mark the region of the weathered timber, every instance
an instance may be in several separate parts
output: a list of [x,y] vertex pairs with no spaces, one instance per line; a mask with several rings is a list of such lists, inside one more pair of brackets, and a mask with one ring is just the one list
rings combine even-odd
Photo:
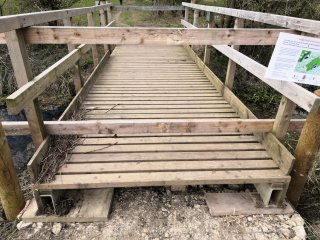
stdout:
[[[237,111],[241,118],[257,119],[255,115],[250,111],[246,105],[242,103],[240,99],[236,97],[234,93],[229,89],[224,87],[222,82],[203,62],[190,47],[184,46],[192,58],[216,88],[220,92],[233,108]],[[269,133],[263,134],[254,134],[259,138],[260,138],[267,150],[270,155],[279,166],[281,170],[282,170],[284,174],[289,174],[292,168],[295,159],[290,153],[273,134]],[[304,122],[299,122],[302,124]]]
[[[227,45],[274,45],[278,38],[280,32],[294,33],[296,31],[283,29],[222,29],[218,28],[212,29],[196,29],[174,28],[142,28],[114,27],[110,28],[92,27],[51,27],[31,27],[24,30],[24,36],[27,43],[38,44],[107,44],[137,44],[141,45],[145,44],[158,45],[206,45],[220,44]],[[104,17],[101,17],[103,27],[105,25]]]
[[296,108],[296,104],[292,102],[292,101],[285,97],[282,97],[279,108],[277,114],[275,123],[273,128],[273,132],[278,139],[281,140],[285,137],[289,127],[291,117],[292,117],[294,109]]
[[[199,119],[195,120],[189,119],[165,119],[161,120],[157,119],[143,120],[131,120],[97,120],[75,121],[45,121],[44,124],[48,133],[52,135],[70,135],[93,134],[102,134],[125,133],[129,134],[138,133],[186,133],[191,132],[195,133],[216,132],[241,132],[248,133],[257,132],[255,133],[271,132],[275,121],[272,119],[220,119]],[[29,133],[27,122],[2,122],[7,135],[25,135]],[[302,128],[304,124],[304,120],[291,120],[291,129],[297,130]]]
[[[265,78],[266,67],[243,54],[228,46],[224,45],[214,45],[212,46],[225,55],[251,73],[283,95],[292,101],[305,110],[309,112],[313,109],[316,109],[320,107],[320,98],[297,84],[291,82],[281,81],[275,81]],[[197,28],[189,23],[187,23],[183,20],[181,20],[181,24],[188,28],[195,29]],[[218,87],[223,88],[223,84]]]
[[[12,64],[14,71],[16,81],[20,89],[23,87],[31,81],[33,76],[32,71],[27,54],[26,47],[23,35],[21,30],[15,30],[6,33],[7,45],[9,52]],[[42,114],[38,102],[37,98],[32,98],[24,107],[25,112],[29,125],[31,132],[33,142],[36,148],[39,147],[46,136],[46,134],[42,120]],[[20,112],[17,110],[16,114]],[[22,108],[18,109],[22,111]]]
[[185,7],[185,11],[184,20],[187,21],[189,20],[189,8]]
[[[73,99],[62,115],[60,116],[59,121],[66,120],[70,118],[74,113],[78,111],[86,95],[94,83],[98,74],[99,74],[101,70],[109,56],[109,53],[106,53],[98,65],[89,77],[82,88]],[[27,165],[29,173],[31,177],[31,180],[34,184],[38,179],[38,175],[41,171],[40,166],[41,160],[45,157],[50,146],[51,140],[52,140],[50,136],[46,138],[30,160]],[[26,127],[23,131],[20,127],[16,128],[13,127],[12,130],[20,134],[27,134],[28,130]],[[41,205],[39,197],[37,200],[39,202],[38,207],[40,203]]]
[[291,177],[284,176],[280,170],[239,170],[237,171],[196,171],[174,172],[154,172],[132,173],[121,173],[99,174],[87,174],[57,175],[55,180],[51,183],[36,185],[34,187],[39,190],[44,189],[75,189],[94,188],[117,187],[128,187],[151,186],[166,186],[179,185],[220,184],[259,183],[282,182],[289,182]]
[[94,12],[103,9],[107,9],[107,7],[111,5],[107,4],[106,5],[102,5],[91,7],[86,7],[70,9],[57,10],[53,11],[48,11],[31,13],[14,15],[1,17],[0,18],[1,23],[0,28],[0,32],[8,32],[15,29],[24,28],[35,25],[49,22],[72,17],[88,13],[89,12]]
[[1,203],[5,213],[6,217],[9,221],[14,221],[19,213],[24,207],[25,203],[24,197],[20,187],[18,179],[13,163],[9,146],[1,122],[0,123],[0,197]]
[[211,6],[202,5],[183,2],[182,5],[189,8],[212,12],[231,16],[268,24],[293,29],[300,31],[318,35],[320,34],[320,26],[318,21],[314,20],[305,19],[285,16],[267,13],[264,13],[244,10],[228,8]]
[[[213,48],[209,45],[207,45],[205,46],[204,57],[204,63],[208,66],[210,62],[210,57],[212,49]],[[216,28],[215,22],[214,21],[214,17],[212,17],[210,22],[208,24],[208,28]]]
[[320,145],[320,108],[319,108],[310,112],[307,117],[306,122],[302,130],[295,152],[296,161],[293,167],[291,174],[292,179],[289,186],[288,194],[288,198],[293,205],[296,206],[298,205],[299,201],[310,172],[312,169],[314,163],[320,156],[320,151],[319,153]]
[[30,102],[35,99],[60,76],[68,69],[76,64],[83,54],[90,50],[90,45],[81,45],[63,58],[58,61],[50,67],[44,71],[27,83],[23,85],[15,92],[6,98],[7,103],[7,107],[10,114],[16,114],[20,111]]
[[[236,63],[229,59],[227,70],[226,78],[225,83],[225,84],[228,88],[232,90],[233,86],[236,69]],[[235,23],[234,29],[243,28],[244,26],[244,19],[236,18]],[[239,45],[233,45],[232,48],[238,51],[239,51],[240,47]]]
[[111,10],[114,11],[151,11],[183,11],[184,9],[184,7],[182,6],[111,6]]
[[[108,23],[107,15],[106,14],[105,10],[101,9],[100,12],[100,24],[102,27],[106,27]],[[110,48],[109,47],[107,44],[102,45],[104,46],[104,49],[105,53],[109,51]],[[105,44],[108,41],[104,41]]]
[[[94,44],[91,45],[92,51],[93,60],[94,64],[94,68],[95,66],[96,68],[99,63],[99,57],[97,48],[98,47]],[[88,26],[94,27],[95,26],[94,22],[93,13],[89,12],[91,13],[87,13],[87,16]]]
[[320,100],[317,96],[295,83],[283,81],[275,81],[265,78],[266,67],[250,58],[239,52],[227,46],[218,45],[214,45],[215,48],[222,53],[254,75],[270,86],[277,91],[292,101],[305,110],[309,112],[315,104],[320,104],[319,100]]
[[[76,62],[74,66],[72,67],[71,68],[71,73],[73,80],[76,92],[79,92],[82,86],[82,83],[80,69],[79,62]],[[65,18],[67,19],[63,19],[64,26],[72,26],[72,18]],[[69,53],[76,49],[76,45],[72,44],[67,44]]]

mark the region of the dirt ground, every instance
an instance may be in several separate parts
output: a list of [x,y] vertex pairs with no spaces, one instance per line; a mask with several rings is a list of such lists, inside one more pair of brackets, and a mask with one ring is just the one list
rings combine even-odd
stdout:
[[[81,224],[76,223],[70,224],[61,224],[62,228],[56,235],[52,233],[53,228],[59,230],[60,224],[34,224],[14,233],[9,239],[68,239],[72,240],[89,239],[124,239],[137,240],[143,239],[147,240],[174,239],[199,239],[203,240],[210,239],[255,239],[259,240],[268,239],[292,239],[296,240],[305,238],[304,221],[297,213],[291,216],[285,215],[266,216],[268,215],[247,216],[212,217],[204,200],[204,193],[212,190],[205,187],[189,188],[187,192],[183,193],[174,193],[167,189],[161,187],[157,188],[146,188],[116,189],[109,222]],[[220,187],[216,187],[215,191],[221,191]]]

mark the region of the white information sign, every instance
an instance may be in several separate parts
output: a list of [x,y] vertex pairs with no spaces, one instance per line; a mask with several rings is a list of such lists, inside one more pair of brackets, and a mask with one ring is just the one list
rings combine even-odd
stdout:
[[270,79],[286,81],[290,81],[300,83],[313,85],[320,86],[320,38],[316,38],[297,35],[285,33],[280,33],[280,35],[276,45],[266,73],[266,78]]

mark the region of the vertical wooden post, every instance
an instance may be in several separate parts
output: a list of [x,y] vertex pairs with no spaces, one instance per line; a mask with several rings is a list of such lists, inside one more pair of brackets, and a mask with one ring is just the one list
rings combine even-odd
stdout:
[[312,168],[315,161],[318,156],[319,158],[320,140],[320,107],[311,110],[311,111],[308,115],[300,136],[297,146],[295,150],[295,156],[296,160],[291,173],[291,180],[288,191],[287,196],[293,206],[297,206],[299,202],[300,197],[303,192],[304,186],[308,178],[309,173]]
[[[205,46],[204,59],[204,63],[208,66],[210,62],[210,55],[212,48],[212,47],[207,45]],[[208,24],[208,28],[215,28],[216,26],[214,22],[214,18],[213,13],[209,12],[207,12],[207,14],[208,20],[207,18]]]
[[[28,58],[24,39],[23,34],[21,29],[16,30],[5,33],[5,36],[7,41],[7,45],[9,52],[16,80],[19,88],[21,87],[29,81],[33,79],[31,67]],[[34,145],[37,149],[46,137],[45,129],[42,118],[42,114],[39,107],[38,100],[39,99],[35,99],[29,104],[24,108],[25,112],[29,125]]]
[[285,137],[288,129],[293,112],[296,106],[296,104],[284,96],[283,96],[280,103],[273,128],[273,132],[278,139],[281,140]]
[[[232,89],[233,87],[234,80],[236,69],[236,63],[229,59],[229,60],[226,77],[225,84],[229,89]],[[244,26],[244,19],[238,18],[236,18],[235,23],[234,29],[235,27],[235,29],[239,28],[243,28]],[[240,46],[234,45],[231,47],[236,50],[239,50],[240,48]]]
[[194,10],[194,14],[193,25],[196,27],[198,27],[199,15],[199,10],[197,9]]
[[[105,10],[101,9],[100,12],[100,20],[101,26],[105,26],[109,23],[107,23],[107,19],[106,15]],[[105,44],[104,47],[105,53],[107,53],[108,52],[110,48],[109,49],[109,45]],[[105,4],[105,2],[101,2],[101,4]]]
[[[99,57],[97,48],[98,47],[94,44],[91,45],[92,51],[92,53],[94,65],[95,68],[99,63]],[[93,26],[91,27],[95,26],[94,21],[93,14],[92,12],[88,12],[87,14],[88,26]]]
[[185,7],[185,15],[184,20],[188,22],[189,20],[189,8],[187,7]]
[[110,6],[107,6],[107,21],[109,24],[112,20],[112,18],[111,7]]
[[[79,63],[76,63],[71,69],[73,81],[74,81],[75,88],[77,93],[81,90],[82,86],[82,83],[80,69]],[[65,18],[67,19],[63,19],[64,26],[72,26],[72,19],[70,18]],[[70,44],[68,44],[68,51],[71,52],[76,48],[76,45]]]
[[15,220],[17,216],[24,207],[25,203],[24,197],[19,184],[18,178],[15,171],[13,163],[9,146],[1,122],[0,123],[0,198],[7,220],[11,221]]

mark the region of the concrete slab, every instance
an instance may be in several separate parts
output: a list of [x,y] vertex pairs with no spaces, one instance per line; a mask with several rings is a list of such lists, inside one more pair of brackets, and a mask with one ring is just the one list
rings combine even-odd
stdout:
[[107,221],[108,217],[111,207],[113,196],[113,189],[111,188],[109,189],[99,189],[77,190],[73,190],[67,191],[71,195],[76,196],[75,205],[70,211],[67,215],[63,216],[51,215],[37,215],[37,205],[34,198],[26,208],[22,214],[21,219],[25,222],[61,222],[65,223],[78,222],[100,222]]
[[259,215],[263,214],[267,215],[282,214],[287,214],[292,215],[295,211],[289,202],[285,202],[283,207],[279,208],[274,206],[266,207],[257,207],[262,204],[257,203],[257,194],[247,193],[206,193],[205,196],[206,201],[209,208],[210,214],[213,216],[218,216],[241,215]]

